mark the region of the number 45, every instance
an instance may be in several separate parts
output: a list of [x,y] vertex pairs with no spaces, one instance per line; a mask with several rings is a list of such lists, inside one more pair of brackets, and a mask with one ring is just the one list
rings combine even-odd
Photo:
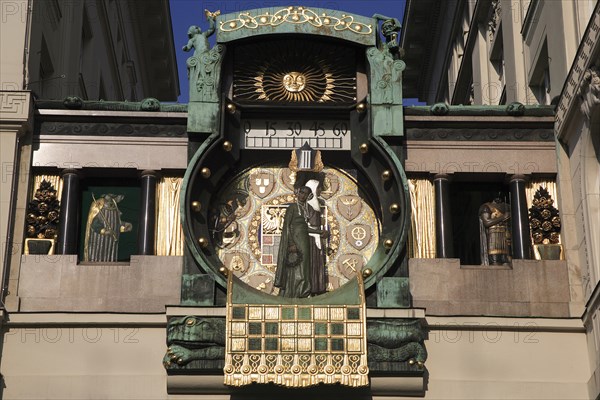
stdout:
[[319,123],[315,121],[311,126],[310,128],[313,132],[314,130],[314,136],[324,136],[325,132],[325,131],[323,127],[324,122]]

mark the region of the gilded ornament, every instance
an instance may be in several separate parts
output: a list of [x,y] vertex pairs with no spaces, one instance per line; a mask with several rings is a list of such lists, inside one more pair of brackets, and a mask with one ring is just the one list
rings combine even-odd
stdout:
[[223,149],[227,152],[231,151],[233,147],[233,146],[232,142],[228,141],[224,141],[222,145]]
[[206,238],[202,237],[201,236],[198,240],[199,245],[203,248],[206,248],[208,246],[208,242]]
[[[235,60],[241,60],[235,64],[233,94],[236,101],[303,102],[332,103],[353,103],[356,99],[356,74],[350,67],[355,61],[355,53],[346,49],[342,49],[329,45],[320,45],[318,48],[308,41],[290,42],[281,40],[266,44],[260,43],[248,45],[236,50]],[[269,56],[277,53],[277,57]]]
[[221,266],[219,269],[219,271],[222,275],[227,276],[228,276],[229,272],[229,271],[225,266]]
[[389,209],[392,214],[397,214],[400,210],[400,206],[396,203],[392,203],[394,204],[390,205]]
[[228,112],[231,114],[234,114],[236,111],[236,106],[232,103],[228,103],[226,107]]
[[369,147],[367,143],[362,143],[359,147],[359,151],[363,154],[364,154],[368,153],[369,149]]
[[384,244],[384,246],[387,250],[391,249],[394,243],[393,240],[389,239],[386,239],[383,244]]
[[363,270],[362,273],[363,278],[367,278],[372,275],[372,270],[369,268],[367,268]]
[[366,110],[366,106],[365,103],[359,103],[356,107],[357,112],[361,113],[365,111]]
[[205,167],[201,169],[201,174],[203,178],[209,178],[211,175],[211,170],[209,168]]
[[306,77],[300,72],[293,71],[284,75],[282,80],[284,88],[290,92],[301,92],[305,88],[306,82]]
[[266,26],[276,27],[282,24],[287,23],[296,25],[301,24],[308,24],[316,28],[332,28],[336,31],[343,31],[347,30],[360,35],[370,35],[373,31],[372,26],[354,20],[354,16],[343,14],[339,17],[323,13],[319,15],[309,8],[291,6],[275,11],[272,16],[268,13],[252,15],[248,12],[240,12],[237,17],[231,20],[221,22],[219,29],[224,32],[229,32],[244,28],[249,29],[255,29]]
[[191,204],[191,209],[195,212],[200,212],[201,210],[201,203],[198,201],[193,201]]
[[383,181],[387,181],[391,179],[392,175],[391,171],[389,170],[384,170],[381,174],[381,178]]

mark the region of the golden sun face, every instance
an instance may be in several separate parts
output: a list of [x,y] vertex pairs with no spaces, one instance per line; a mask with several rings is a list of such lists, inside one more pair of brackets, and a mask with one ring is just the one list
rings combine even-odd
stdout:
[[293,71],[283,76],[283,85],[285,89],[292,93],[301,92],[305,87],[306,81],[306,77],[302,73]]
[[260,43],[240,46],[235,49],[233,96],[237,101],[284,103],[302,102],[307,103],[352,103],[356,101],[356,74],[355,49],[335,47],[331,45],[306,41],[287,41],[275,40],[268,43]]

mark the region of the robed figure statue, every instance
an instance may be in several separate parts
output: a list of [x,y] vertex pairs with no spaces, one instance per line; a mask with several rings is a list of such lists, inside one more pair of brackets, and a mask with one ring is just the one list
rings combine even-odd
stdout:
[[319,203],[308,204],[311,200],[316,198],[315,193],[309,186],[303,186],[296,191],[296,203],[289,204],[285,214],[280,241],[274,285],[280,289],[279,295],[284,297],[297,298],[304,298],[325,292],[325,246],[321,239],[327,237],[328,233],[321,229]]
[[504,202],[498,197],[491,202],[487,202],[480,206],[479,212],[480,228],[481,260],[483,265],[501,265],[509,263],[510,245],[510,231],[509,227],[510,211],[510,206]]
[[92,194],[93,201],[91,205],[86,226],[84,250],[84,261],[103,262],[115,262],[118,258],[118,247],[120,234],[132,231],[132,224],[121,220],[121,213],[117,205],[124,197],[123,195],[103,194],[99,199],[95,199]]

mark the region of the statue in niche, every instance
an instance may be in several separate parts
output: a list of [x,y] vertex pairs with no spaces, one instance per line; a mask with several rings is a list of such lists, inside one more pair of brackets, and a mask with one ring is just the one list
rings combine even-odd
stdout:
[[84,257],[84,261],[101,262],[113,262],[117,261],[118,253],[118,247],[120,234],[132,231],[132,224],[121,220],[121,213],[117,204],[124,199],[124,195],[104,194],[97,200],[92,193],[93,200],[88,215],[85,234]]
[[506,203],[499,196],[491,202],[487,202],[480,206],[479,210],[480,232],[481,255],[482,265],[501,265],[509,263],[510,245],[510,229],[509,225],[510,217],[510,206]]
[[326,258],[327,240],[329,233],[324,227],[321,210],[324,205],[319,196],[323,183],[324,177],[322,172],[323,166],[320,157],[320,152],[314,150],[306,144],[301,148],[292,152],[292,160],[289,168],[296,173],[294,188],[296,203],[289,204],[286,210],[281,234],[274,285],[280,289],[279,295],[284,297],[299,298],[304,298],[325,293],[327,288],[326,269]]

